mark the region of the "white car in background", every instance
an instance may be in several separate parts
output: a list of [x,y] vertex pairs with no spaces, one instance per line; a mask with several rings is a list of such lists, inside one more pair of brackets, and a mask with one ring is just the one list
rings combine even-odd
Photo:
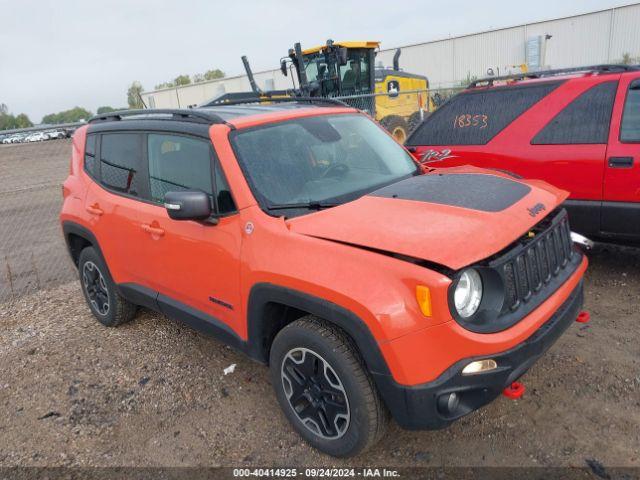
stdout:
[[48,135],[49,139],[62,139],[67,138],[66,134],[63,131],[57,130],[53,131],[46,132],[46,135]]
[[20,143],[25,140],[24,139],[22,135],[17,134],[8,137],[2,140],[3,145],[4,144],[9,144]]
[[41,132],[37,132],[29,135],[23,140],[26,142],[35,142],[47,140],[50,138],[47,134]]

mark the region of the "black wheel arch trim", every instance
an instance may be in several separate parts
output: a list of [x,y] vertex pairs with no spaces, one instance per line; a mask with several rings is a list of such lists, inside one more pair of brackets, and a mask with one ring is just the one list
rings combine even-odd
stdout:
[[105,263],[103,264],[108,265],[103,254],[98,241],[94,234],[87,228],[73,221],[62,221],[62,228],[68,251],[76,267],[78,267],[76,258],[79,258],[80,252],[74,252],[74,246],[70,240],[71,235],[75,235],[89,242],[96,251],[100,258]]
[[294,308],[316,316],[341,328],[348,334],[355,343],[368,371],[380,375],[390,375],[390,371],[378,345],[370,330],[362,319],[347,309],[322,298],[318,297],[296,290],[269,283],[257,283],[251,289],[249,296],[247,314],[248,336],[248,354],[255,359],[263,363],[268,363],[269,344],[265,346],[264,342],[269,326],[265,321],[267,317],[264,313],[268,305],[274,303]]

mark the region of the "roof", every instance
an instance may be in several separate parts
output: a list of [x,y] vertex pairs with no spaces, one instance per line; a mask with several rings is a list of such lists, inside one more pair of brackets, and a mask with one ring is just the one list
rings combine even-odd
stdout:
[[285,103],[261,104],[224,105],[201,107],[195,110],[209,112],[218,116],[227,121],[231,121],[238,118],[251,116],[259,114],[264,114],[303,109],[315,109],[322,108],[322,106],[305,103],[289,102]]
[[316,104],[306,101],[302,98],[300,102],[291,99],[287,101],[271,99],[269,104],[231,102],[227,105],[220,105],[200,107],[189,109],[155,109],[127,110],[112,112],[90,118],[89,123],[94,132],[99,124],[99,130],[112,129],[132,129],[143,124],[155,128],[167,121],[181,122],[187,128],[201,133],[207,131],[209,126],[215,124],[225,124],[232,129],[261,123],[318,114],[318,112],[327,113],[350,112],[356,110],[339,102],[334,103],[322,101]]
[[[349,48],[365,48],[374,49],[379,47],[380,43],[379,41],[349,41],[345,42],[334,42],[333,45],[334,46]],[[312,48],[306,49],[302,51],[303,55],[306,55],[320,52],[326,48],[326,44]]]
[[618,74],[631,71],[636,71],[640,70],[640,66],[634,65],[612,64],[597,65],[585,66],[546,70],[532,71],[516,74],[500,76],[487,77],[472,81],[467,88],[472,89],[478,87],[493,87],[495,82],[525,82],[545,80],[555,78],[560,79],[570,77],[583,76],[595,74]]

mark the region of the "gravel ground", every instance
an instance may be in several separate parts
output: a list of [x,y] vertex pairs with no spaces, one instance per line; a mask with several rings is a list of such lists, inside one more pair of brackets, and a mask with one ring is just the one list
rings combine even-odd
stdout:
[[[589,462],[603,468],[640,466],[640,347],[639,336],[640,250],[604,247],[592,254],[586,285],[586,303],[593,316],[590,324],[575,324],[524,378],[528,393],[518,402],[502,398],[440,432],[406,432],[392,424],[386,437],[372,451],[351,460],[337,460],[321,455],[303,443],[286,422],[271,391],[266,369],[222,344],[152,312],[142,311],[136,321],[113,330],[100,326],[90,314],[76,281],[0,305],[0,466],[284,466],[361,465],[389,466],[584,466]],[[224,376],[223,369],[236,363],[235,372]]]

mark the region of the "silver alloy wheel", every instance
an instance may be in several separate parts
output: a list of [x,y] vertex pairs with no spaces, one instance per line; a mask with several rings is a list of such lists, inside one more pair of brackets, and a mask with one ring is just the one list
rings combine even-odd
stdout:
[[106,282],[102,273],[96,265],[90,261],[84,262],[82,274],[84,288],[90,303],[94,310],[101,315],[107,315],[110,307],[109,298]]
[[281,378],[284,391],[290,406],[301,423],[310,431],[321,438],[334,440],[343,436],[349,427],[350,419],[350,413],[349,402],[342,382],[328,362],[320,355],[307,348],[300,347],[290,350],[284,357],[281,364]]

